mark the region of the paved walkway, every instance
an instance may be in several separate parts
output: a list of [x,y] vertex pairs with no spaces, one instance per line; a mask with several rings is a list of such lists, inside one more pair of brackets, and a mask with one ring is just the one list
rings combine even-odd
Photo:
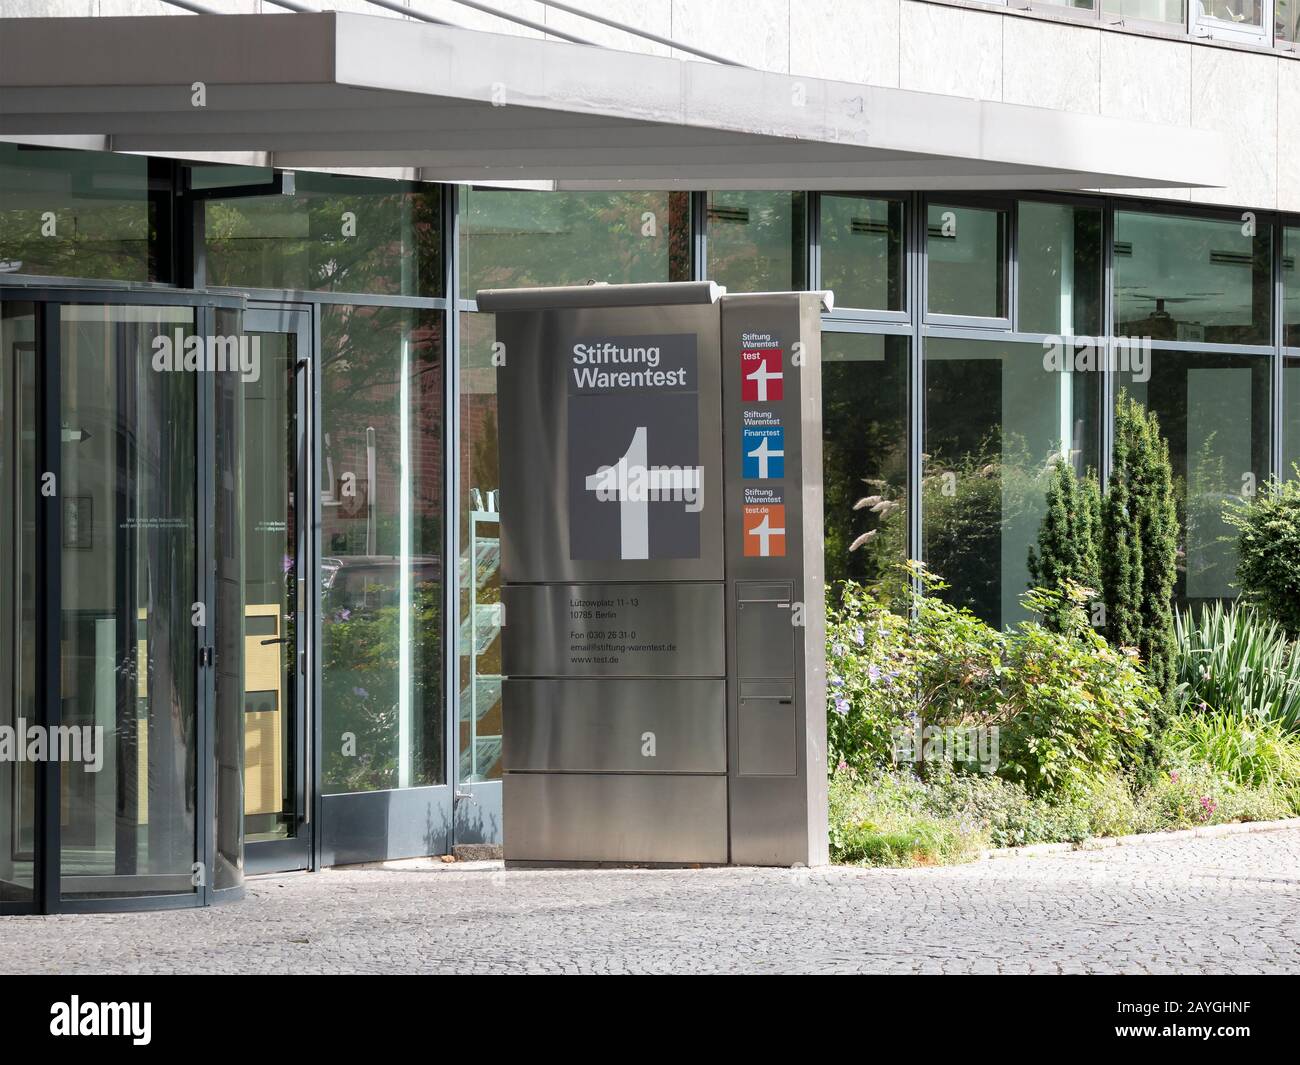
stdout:
[[253,880],[244,903],[202,911],[0,919],[0,972],[686,972],[1300,972],[1300,829],[1207,839],[1181,840],[1046,857],[1001,859],[952,868],[901,870],[502,871],[499,866],[339,870]]

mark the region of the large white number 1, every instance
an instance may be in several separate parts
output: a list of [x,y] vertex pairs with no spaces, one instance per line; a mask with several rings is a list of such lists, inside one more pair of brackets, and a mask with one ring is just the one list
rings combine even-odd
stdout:
[[[612,488],[620,509],[620,559],[649,559],[649,502],[644,484],[648,460],[647,427],[641,426],[636,428],[626,454],[612,467],[601,467],[595,474],[585,477],[586,490],[605,494]],[[629,490],[634,483],[642,487],[640,491]]]

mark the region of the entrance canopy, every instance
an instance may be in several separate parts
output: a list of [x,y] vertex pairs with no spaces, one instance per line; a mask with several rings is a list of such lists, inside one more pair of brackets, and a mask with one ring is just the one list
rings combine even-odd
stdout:
[[796,76],[373,16],[333,12],[316,14],[24,19],[0,19],[0,139],[304,169],[390,170],[423,180],[465,182],[544,181],[558,188],[1075,189],[1214,186],[1222,184],[1225,151],[1217,133],[1046,109]]

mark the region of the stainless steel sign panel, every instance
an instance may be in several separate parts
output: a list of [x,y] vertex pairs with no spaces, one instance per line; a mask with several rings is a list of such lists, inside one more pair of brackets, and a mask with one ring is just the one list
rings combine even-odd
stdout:
[[720,776],[555,773],[510,773],[504,790],[505,850],[507,861],[699,864],[724,864],[728,861],[726,777]]
[[820,309],[815,294],[726,295],[721,302],[723,411],[726,458],[725,492],[729,643],[729,793],[731,861],[740,864],[821,864],[827,861],[824,652],[823,527],[821,485]]
[[609,286],[481,294],[480,309],[496,314],[502,517],[505,855],[508,862],[821,864],[827,860],[820,413],[820,298],[812,293],[720,297],[712,286]]
[[504,684],[504,762],[514,771],[681,773],[726,773],[726,687],[723,679],[619,680],[509,680]]
[[722,584],[595,584],[507,585],[502,592],[505,611],[503,669],[507,677],[722,677],[726,674],[724,590]]

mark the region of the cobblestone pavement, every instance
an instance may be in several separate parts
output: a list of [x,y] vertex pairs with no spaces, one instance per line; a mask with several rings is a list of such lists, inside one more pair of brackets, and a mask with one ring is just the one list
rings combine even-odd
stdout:
[[527,972],[1300,972],[1300,829],[1174,841],[1042,857],[987,860],[960,867],[908,870],[702,870],[502,871],[499,866],[354,869],[255,879],[244,902],[207,910],[141,914],[0,918],[0,971],[113,973]]

